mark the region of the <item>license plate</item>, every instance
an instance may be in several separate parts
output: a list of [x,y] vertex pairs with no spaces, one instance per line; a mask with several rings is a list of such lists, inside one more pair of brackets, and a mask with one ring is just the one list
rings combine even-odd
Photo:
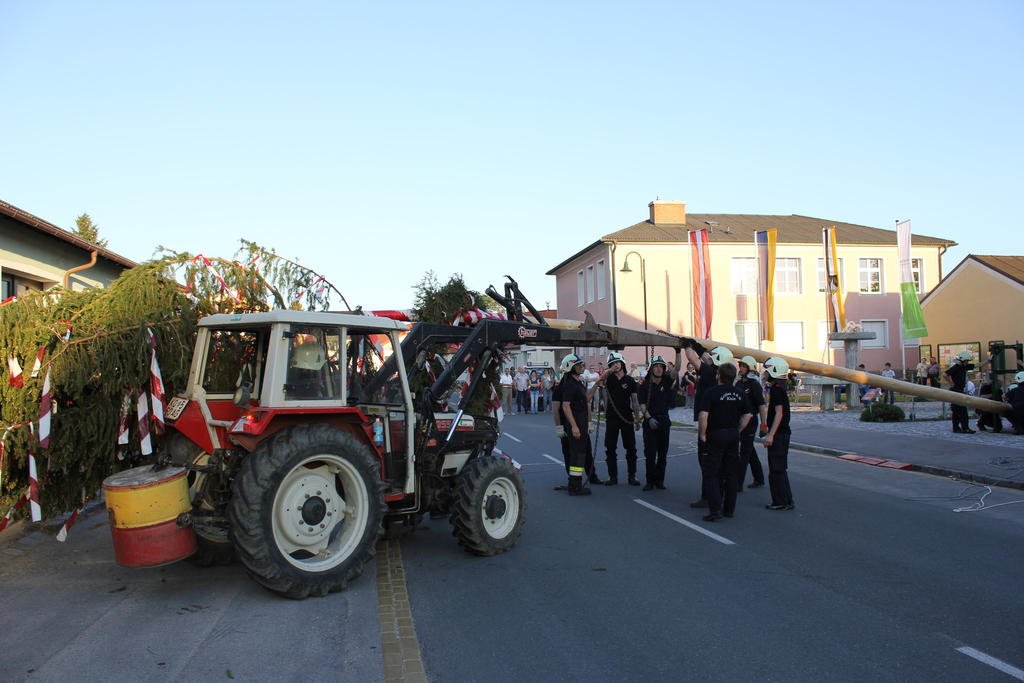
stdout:
[[179,418],[189,403],[188,399],[181,397],[174,397],[168,402],[164,417],[166,421],[173,421]]

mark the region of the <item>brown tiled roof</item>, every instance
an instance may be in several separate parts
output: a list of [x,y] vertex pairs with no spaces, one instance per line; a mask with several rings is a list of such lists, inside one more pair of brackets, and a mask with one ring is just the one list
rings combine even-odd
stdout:
[[97,251],[98,256],[128,268],[136,267],[136,263],[122,256],[81,238],[46,221],[5,202],[0,201],[0,214],[6,215],[30,227],[72,244],[88,252]]
[[973,259],[998,272],[1016,281],[1021,284],[1024,284],[1024,256],[975,255],[971,254],[968,258]]
[[[602,241],[651,242],[686,242],[687,231],[708,228],[709,243],[753,243],[755,232],[776,228],[778,243],[816,244],[822,241],[822,228],[835,226],[837,242],[841,244],[896,244],[896,231],[796,215],[784,216],[776,215],[720,214],[687,214],[687,224],[656,224],[645,221],[604,236]],[[955,246],[956,241],[914,234],[912,240],[915,245]]]

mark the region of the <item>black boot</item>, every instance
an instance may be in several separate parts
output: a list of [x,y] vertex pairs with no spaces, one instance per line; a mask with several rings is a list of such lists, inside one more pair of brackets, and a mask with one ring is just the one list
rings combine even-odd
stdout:
[[583,485],[582,477],[569,477],[568,492],[570,496],[582,496],[591,495],[592,491]]
[[604,483],[604,485],[609,486],[617,485],[618,481],[616,476],[610,476]]
[[641,483],[634,474],[630,474],[628,478],[628,485],[639,486],[642,484]]

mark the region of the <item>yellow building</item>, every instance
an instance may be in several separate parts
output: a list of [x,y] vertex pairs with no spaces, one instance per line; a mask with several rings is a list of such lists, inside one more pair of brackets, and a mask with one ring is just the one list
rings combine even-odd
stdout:
[[[929,334],[920,340],[922,354],[939,358],[944,368],[949,363],[949,351],[953,345],[976,344],[980,352],[978,360],[987,359],[989,342],[1001,341],[1011,345],[1024,340],[1024,261],[1024,256],[987,256],[969,255],[962,261],[935,287],[922,299],[921,304]],[[1010,368],[1017,359],[1010,353],[1005,360]],[[941,358],[939,351],[944,345],[947,352]]]
[[[693,337],[691,262],[688,231],[708,228],[713,307],[711,339],[843,366],[843,350],[829,348],[825,290],[822,228],[836,227],[841,290],[847,319],[877,333],[877,339],[861,344],[860,359],[870,371],[879,372],[887,361],[896,369],[914,368],[918,361],[917,340],[902,340],[896,231],[796,215],[687,214],[685,202],[657,200],[649,204],[649,219],[604,236],[548,271],[556,277],[557,307],[559,318],[582,319],[587,310],[599,321],[631,327],[657,329]],[[760,341],[754,232],[777,229],[775,319],[775,341]],[[955,241],[916,235],[912,238],[912,265],[919,292],[926,293],[941,281],[941,255]],[[645,351],[633,349],[624,352],[630,362],[644,362]]]

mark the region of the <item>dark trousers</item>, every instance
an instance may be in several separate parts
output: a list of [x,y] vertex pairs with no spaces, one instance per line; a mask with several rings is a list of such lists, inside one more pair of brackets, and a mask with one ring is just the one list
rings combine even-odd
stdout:
[[[585,430],[582,437],[585,442],[585,449],[584,466],[585,476],[589,477],[595,473],[595,465],[591,440]],[[568,436],[561,439],[561,449],[567,474],[570,472],[570,463],[569,438],[571,438],[571,433]]]
[[566,436],[563,440],[566,448],[566,464],[570,481],[575,477],[586,477],[585,467],[586,461],[587,444],[589,441],[589,437],[584,426],[581,435],[578,439],[573,437],[570,429],[566,430]]
[[606,432],[604,442],[606,453],[606,460],[608,476],[617,478],[618,474],[616,448],[620,435],[625,451],[625,456],[628,476],[635,477],[637,469],[637,455],[635,430],[632,423],[624,421],[616,417],[609,417],[606,424]]
[[739,456],[739,471],[737,479],[737,488],[741,488],[745,479],[748,463],[753,481],[763,484],[765,483],[764,473],[754,445],[755,436],[755,432],[742,433],[740,437]]
[[519,390],[517,394],[517,413],[524,413],[529,411],[529,390]]
[[735,509],[737,494],[737,475],[739,468],[739,432],[735,429],[724,429],[708,432],[703,454],[701,458],[703,487],[706,492],[709,513],[723,513],[731,516]]
[[966,407],[954,404],[951,405],[952,425],[953,430],[966,431],[970,429],[968,418],[968,411]]
[[793,500],[787,472],[788,464],[788,452],[790,440],[790,432],[777,432],[773,439],[773,444],[767,447],[767,459],[769,472],[768,481],[773,505],[793,505]]
[[656,430],[651,429],[649,419],[643,421],[643,435],[644,453],[646,461],[646,478],[648,484],[664,484],[671,428],[671,424],[668,415],[653,416],[658,425]]
[[986,427],[990,428],[996,432],[1002,432],[1002,421],[1001,416],[991,412],[985,411],[979,411],[977,423],[979,428]]

